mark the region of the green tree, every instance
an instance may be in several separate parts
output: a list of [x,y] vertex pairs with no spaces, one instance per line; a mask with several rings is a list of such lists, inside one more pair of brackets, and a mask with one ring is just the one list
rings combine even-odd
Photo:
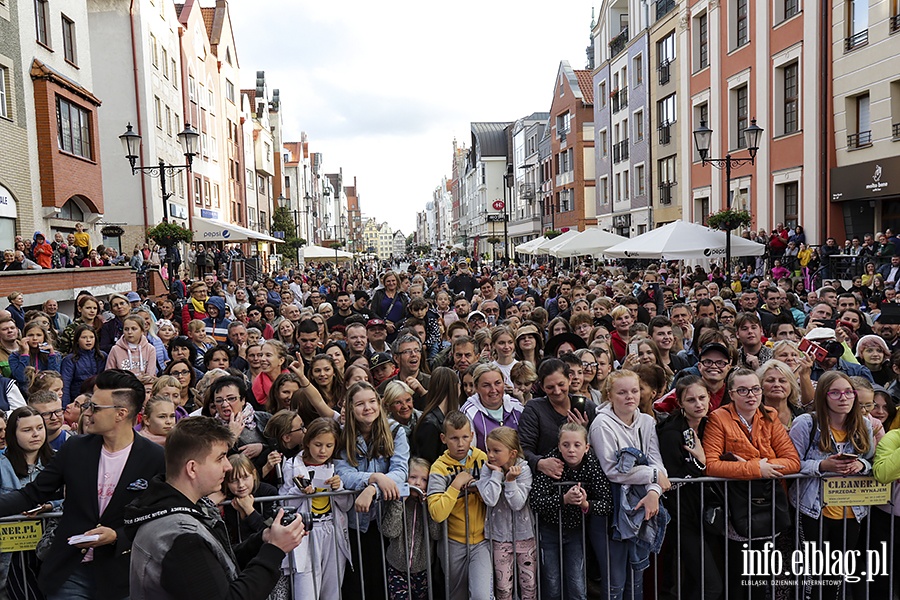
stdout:
[[281,252],[286,255],[293,254],[299,263],[299,248],[306,244],[306,240],[297,237],[295,223],[290,209],[284,205],[275,209],[272,215],[272,231],[275,232],[279,231],[284,233],[284,240],[286,248],[291,248],[295,252],[289,253],[284,250]]

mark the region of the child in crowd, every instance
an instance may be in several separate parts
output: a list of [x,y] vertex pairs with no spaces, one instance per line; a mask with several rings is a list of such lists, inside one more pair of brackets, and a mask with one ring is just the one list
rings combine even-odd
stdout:
[[144,332],[144,319],[138,315],[127,315],[123,320],[123,334],[110,351],[106,365],[107,369],[120,369],[130,371],[136,375],[145,375],[156,376],[157,370],[156,349],[148,342]]
[[79,252],[82,258],[87,256],[90,250],[91,243],[89,234],[85,232],[83,224],[79,222],[80,223],[76,223],[76,230],[74,235],[75,241],[75,245]]
[[175,404],[170,397],[157,395],[150,398],[145,402],[141,413],[142,421],[142,426],[139,434],[147,438],[161,446],[165,446],[166,436],[176,423]]
[[485,453],[472,445],[473,434],[468,418],[460,411],[452,411],[444,418],[444,430],[440,437],[448,448],[431,467],[428,485],[428,506],[431,518],[440,523],[447,521],[446,550],[440,553],[449,589],[448,600],[459,600],[470,598],[487,600],[492,597],[492,573],[489,547],[484,535],[486,507],[480,496],[467,490],[468,485],[475,480],[487,458]]
[[74,350],[61,361],[61,374],[64,383],[62,401],[65,408],[80,392],[82,384],[88,379],[97,375],[105,369],[107,355],[98,348],[96,331],[89,325],[79,325],[75,328],[72,338]]
[[[421,600],[429,599],[427,570],[429,557],[433,556],[434,546],[433,541],[440,536],[441,525],[424,514],[423,495],[427,488],[430,466],[427,460],[420,458],[411,458],[409,464],[409,478],[410,494],[404,499],[387,502],[384,506],[381,527],[384,536],[390,540],[386,555],[388,566],[388,590],[390,598]],[[426,552],[427,543],[432,550]]]
[[[343,489],[341,478],[334,471],[334,457],[340,438],[340,428],[334,420],[325,418],[314,419],[304,431],[302,419],[294,412],[283,410],[274,416],[267,427],[267,435],[270,427],[284,456],[282,465],[283,481],[279,489],[281,495],[307,494],[310,498],[288,501],[287,505],[296,506],[299,512],[312,513],[314,525],[310,535],[284,560],[283,569],[293,577],[293,593],[295,598],[315,598],[328,599],[338,597],[345,568],[350,552],[346,513],[352,505],[353,495],[320,496],[324,492],[336,492]],[[295,453],[298,447],[302,449],[300,453]]]
[[[508,427],[498,427],[489,433],[486,439],[488,461],[483,465],[480,478],[476,486],[484,502],[489,508],[486,526],[493,545],[494,571],[497,600],[511,600],[517,586],[519,600],[533,600],[537,598],[536,543],[534,537],[534,521],[528,501],[532,483],[532,476],[516,431]],[[518,583],[516,587],[515,575],[518,570]]]
[[529,361],[518,361],[512,367],[510,371],[510,378],[512,379],[514,390],[511,395],[515,397],[524,405],[533,398],[533,391],[534,385],[537,380],[537,374],[534,365]]
[[46,370],[59,371],[62,357],[54,349],[50,342],[47,330],[38,322],[31,322],[24,326],[23,337],[19,342],[20,350],[9,355],[9,364],[12,377],[16,381],[21,392],[25,395],[37,373]]
[[[554,458],[565,463],[559,479],[554,479],[542,472],[536,472],[530,501],[532,509],[538,515],[541,544],[541,556],[542,598],[556,600],[562,597],[583,600],[586,596],[585,573],[585,550],[582,542],[584,534],[583,521],[585,515],[597,516],[613,514],[613,504],[611,486],[597,459],[589,449],[587,430],[580,424],[569,422],[560,427],[557,448],[551,450],[545,458]],[[573,485],[559,485],[559,482],[577,482]],[[560,548],[560,528],[562,544]]]
[[37,372],[28,390],[29,397],[39,391],[47,391],[52,392],[62,402],[64,383],[61,375],[59,372],[51,370]]
[[410,316],[414,318],[420,319],[425,322],[426,338],[424,343],[428,361],[433,360],[441,350],[441,330],[439,322],[440,317],[435,309],[431,308],[427,300],[423,297],[418,297],[410,300],[407,309]]
[[188,331],[187,336],[196,350],[197,356],[194,366],[199,369],[204,369],[203,358],[207,350],[214,346],[207,334],[206,329],[206,325],[203,320],[195,319],[188,322]]
[[376,352],[369,358],[369,365],[370,373],[373,379],[375,387],[380,386],[383,382],[397,374],[400,371],[392,360],[390,355],[384,352]]

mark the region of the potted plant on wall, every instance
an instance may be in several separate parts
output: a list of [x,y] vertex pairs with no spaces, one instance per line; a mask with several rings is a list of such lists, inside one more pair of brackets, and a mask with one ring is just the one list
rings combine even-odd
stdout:
[[169,263],[168,274],[168,284],[170,290],[174,277],[174,272],[171,266],[172,247],[182,242],[187,243],[192,242],[194,232],[175,223],[162,222],[146,230],[147,239],[153,239],[161,246],[166,247],[166,262]]

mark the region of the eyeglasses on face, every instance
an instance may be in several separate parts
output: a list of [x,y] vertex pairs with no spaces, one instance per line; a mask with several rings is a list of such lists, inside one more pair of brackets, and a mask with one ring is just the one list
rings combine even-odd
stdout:
[[217,405],[222,405],[226,403],[231,404],[235,404],[240,401],[240,397],[236,396],[230,396],[223,398],[216,398],[212,401]]
[[723,369],[730,363],[725,360],[714,360],[706,359],[699,361],[699,364],[707,368],[716,368]]
[[177,371],[172,371],[171,370],[170,375],[177,377],[189,376],[190,375],[190,371],[184,370],[179,370]]
[[44,412],[39,413],[42,418],[47,419],[55,417],[62,417],[64,410],[61,408],[55,410]]
[[826,394],[827,398],[833,400],[838,400],[842,398],[850,398],[855,399],[857,398],[857,394],[856,390],[851,389],[847,390],[829,390]]
[[584,370],[594,370],[597,368],[598,364],[597,362],[582,362],[581,365]]
[[762,388],[759,386],[754,386],[750,388],[742,387],[733,389],[732,391],[742,397],[748,397],[751,395],[755,396],[759,396],[762,392]]

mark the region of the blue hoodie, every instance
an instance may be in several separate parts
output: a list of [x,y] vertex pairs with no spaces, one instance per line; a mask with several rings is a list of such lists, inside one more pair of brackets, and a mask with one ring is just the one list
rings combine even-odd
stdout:
[[218,309],[218,314],[215,318],[209,317],[204,319],[206,333],[210,336],[215,339],[218,344],[223,344],[227,343],[228,326],[230,325],[231,321],[225,317],[226,304],[223,298],[219,296],[211,296],[206,303],[207,308],[211,306]]
[[65,408],[73,399],[77,397],[84,381],[104,371],[106,366],[107,356],[105,352],[99,351],[100,357],[96,357],[94,353],[79,349],[63,358],[61,365],[61,375],[64,383],[62,404]]

